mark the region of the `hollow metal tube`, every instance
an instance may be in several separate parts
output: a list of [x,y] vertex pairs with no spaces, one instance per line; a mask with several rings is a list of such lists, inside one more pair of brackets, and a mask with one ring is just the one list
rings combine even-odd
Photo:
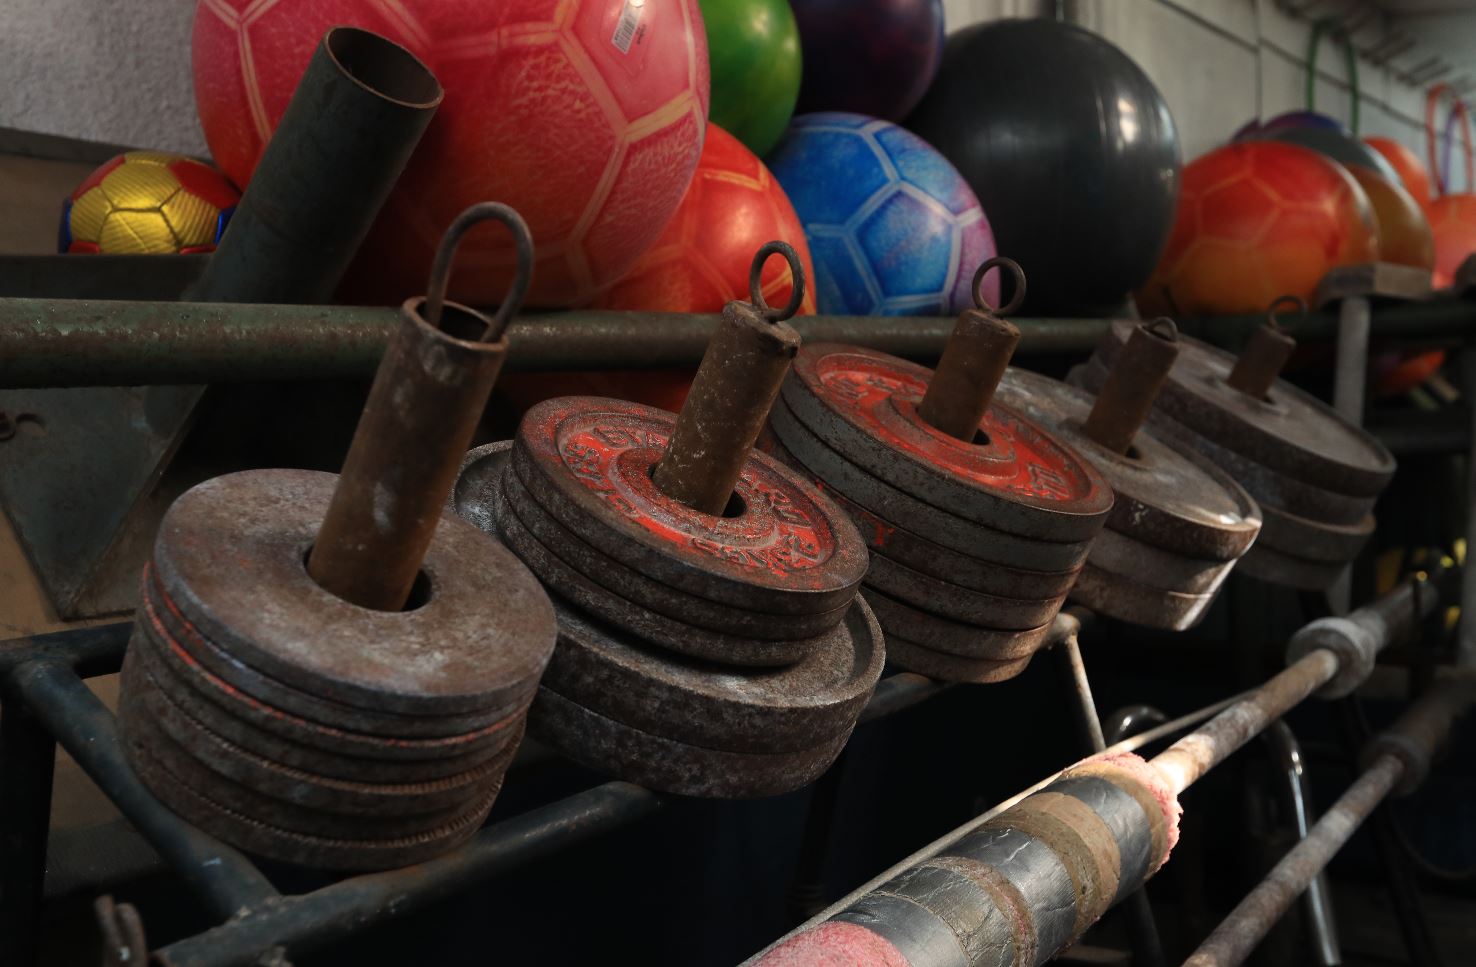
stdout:
[[443,97],[439,82],[408,50],[371,32],[351,27],[334,27],[320,41],[281,120],[266,147],[225,234],[201,276],[185,293],[190,301],[314,303],[328,302]]
[[652,474],[653,482],[664,494],[705,514],[723,515],[751,449],[765,423],[802,338],[788,323],[767,317],[749,303],[731,302],[723,309],[722,320],[707,349],[665,451]]
[[1279,377],[1285,365],[1296,348],[1296,341],[1279,330],[1263,325],[1253,330],[1245,347],[1238,357],[1226,381],[1231,386],[1256,399],[1263,399]]
[[1139,428],[1147,418],[1179,352],[1175,332],[1161,333],[1150,324],[1140,324],[1135,328],[1113,365],[1095,400],[1083,426],[1086,436],[1119,455],[1128,452]]
[[[1306,840],[1312,824],[1310,820],[1310,794],[1300,745],[1290,727],[1283,721],[1277,721],[1262,734],[1263,741],[1271,748],[1277,766],[1285,782],[1286,804],[1292,815],[1298,840]],[[1324,872],[1319,871],[1309,882],[1305,892],[1305,903],[1307,922],[1318,964],[1322,967],[1336,967],[1342,962],[1329,886]]]

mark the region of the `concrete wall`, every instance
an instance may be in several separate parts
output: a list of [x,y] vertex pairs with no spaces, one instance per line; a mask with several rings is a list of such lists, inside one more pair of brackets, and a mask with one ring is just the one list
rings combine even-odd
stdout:
[[[203,153],[205,145],[194,116],[189,65],[189,42],[193,0],[5,0],[0,5],[0,126],[130,145]],[[1165,93],[1183,135],[1187,159],[1221,142],[1245,120],[1304,106],[1304,56],[1310,27],[1285,15],[1273,0],[945,0],[951,29],[985,19],[1046,14],[1058,10],[1111,39],[1141,63]],[[1396,82],[1389,73],[1365,62],[1359,71],[1363,94],[1363,132],[1392,135],[1420,150],[1422,92]],[[1319,57],[1318,108],[1340,117],[1347,111],[1347,85],[1339,52],[1329,43]]]

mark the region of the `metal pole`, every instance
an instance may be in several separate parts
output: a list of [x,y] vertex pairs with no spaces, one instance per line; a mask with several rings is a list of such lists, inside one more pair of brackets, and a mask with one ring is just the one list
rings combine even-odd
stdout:
[[[1283,721],[1277,721],[1263,733],[1262,738],[1272,748],[1276,766],[1280,768],[1286,783],[1287,800],[1299,841],[1307,839],[1310,829],[1310,794],[1300,745],[1290,727]],[[1342,962],[1330,892],[1324,871],[1319,871],[1309,882],[1305,895],[1306,913],[1318,963],[1324,967],[1336,967]]]
[[1128,454],[1138,430],[1146,420],[1180,350],[1176,328],[1170,319],[1163,318],[1135,327],[1113,364],[1084,423],[1083,430],[1089,438],[1116,454]]
[[[1107,745],[1080,649],[1078,635],[1072,632],[1057,646],[1062,672],[1075,698],[1076,718],[1088,752],[1097,753],[1104,751]],[[1124,901],[1135,967],[1158,967],[1167,963],[1151,904],[1144,886],[1132,892]]]
[[0,962],[25,967],[36,962],[40,915],[43,901],[56,743],[19,700],[6,696],[0,715]]
[[[1025,278],[1020,266],[1011,259],[993,258],[981,265],[975,273],[972,286],[975,307],[966,310],[958,317],[917,410],[919,416],[930,425],[959,440],[972,443],[995,392],[1021,339],[1021,330],[1001,317],[1019,306],[1025,296]],[[979,286],[986,272],[996,266],[1013,276],[1014,291],[1008,305],[998,310],[987,308]]]
[[276,899],[279,893],[245,856],[180,820],[144,787],[126,762],[110,713],[72,670],[57,662],[39,661],[17,667],[9,678],[13,696],[25,704],[126,816],[202,899],[216,916],[228,918]]
[[[1336,351],[1334,395],[1334,409],[1353,426],[1362,427],[1366,398],[1368,355],[1371,326],[1370,299],[1366,296],[1348,296],[1339,303],[1339,323]],[[1345,614],[1351,605],[1351,567],[1345,567],[1327,592],[1329,604],[1335,614]]]
[[1242,963],[1269,930],[1304,890],[1315,875],[1322,870],[1369,814],[1391,791],[1405,769],[1396,757],[1387,755],[1379,758],[1320,819],[1307,836],[1282,859],[1271,872],[1231,913],[1184,963],[1184,967],[1225,967]]

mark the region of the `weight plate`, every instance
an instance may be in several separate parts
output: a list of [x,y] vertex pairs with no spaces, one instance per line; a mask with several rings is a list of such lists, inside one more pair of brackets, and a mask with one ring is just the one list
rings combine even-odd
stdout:
[[1325,590],[1333,585],[1348,565],[1347,562],[1328,563],[1290,555],[1258,543],[1241,561],[1237,567],[1240,573],[1264,582],[1309,591]]
[[1095,568],[1089,560],[1070,595],[1071,599],[1105,616],[1146,627],[1185,631],[1199,622],[1215,599],[1215,593],[1188,594],[1149,587],[1119,575]]
[[[255,751],[233,744],[190,717],[167,692],[154,687],[133,690],[128,700],[137,703],[135,715],[145,716],[210,772],[246,786],[267,797],[299,807],[354,816],[403,817],[465,809],[481,799],[488,782],[495,782],[504,770],[511,751],[460,774],[421,783],[369,783],[335,779],[274,762]],[[271,816],[258,816],[265,822],[278,822]]]
[[1311,560],[1342,565],[1356,558],[1375,529],[1375,519],[1369,514],[1359,524],[1348,526],[1331,525],[1307,519],[1273,507],[1264,508],[1265,524],[1258,546],[1263,545],[1273,550]]
[[526,709],[536,688],[536,679],[527,683],[524,693],[512,695],[504,706],[475,714],[430,716],[400,714],[359,708],[301,691],[262,673],[229,654],[204,635],[181,614],[176,603],[166,595],[151,564],[145,566],[139,619],[148,621],[153,639],[168,646],[168,656],[179,663],[193,664],[224,682],[226,686],[271,708],[289,712],[329,728],[397,739],[431,739],[452,737],[493,728],[509,716]]
[[920,573],[874,552],[864,587],[878,589],[893,598],[934,614],[962,622],[980,624],[1003,630],[1029,630],[1052,620],[1064,602],[1065,594],[1043,600],[1019,599],[982,594]]
[[790,665],[801,660],[817,646],[818,638],[779,640],[756,639],[710,631],[659,614],[614,594],[582,575],[534,537],[506,501],[499,497],[493,501],[501,538],[556,593],[599,618],[621,627],[643,641],[683,654],[727,665],[768,667]]
[[780,392],[794,416],[824,442],[866,471],[940,509],[1024,537],[1064,541],[1088,541],[1100,528],[1112,504],[1112,492],[1099,474],[1047,431],[1007,407],[992,404],[981,422],[976,442],[961,442],[921,420],[915,408],[925,393],[932,370],[870,349],[829,344],[802,346]]
[[530,712],[529,724],[534,737],[577,762],[617,778],[636,783],[659,792],[703,798],[756,798],[783,794],[810,784],[834,763],[850,737],[849,728],[806,751],[780,753],[747,753],[715,750],[661,737],[620,723],[588,709],[542,686]]
[[191,824],[224,841],[256,855],[307,868],[346,871],[365,871],[393,869],[421,862],[454,849],[472,836],[483,823],[500,789],[500,781],[490,785],[484,799],[462,815],[440,827],[395,839],[356,839],[299,834],[252,819],[209,797],[208,791],[197,789],[174,775],[147,748],[124,741],[124,750],[133,769],[159,800]]
[[[395,839],[414,835],[452,823],[466,812],[466,805],[409,816],[370,816],[298,805],[265,795],[250,785],[228,779],[204,765],[168,734],[148,712],[147,701],[135,687],[120,697],[120,727],[125,742],[142,747],[177,778],[242,815],[298,834],[371,840]],[[492,783],[498,784],[513,756],[513,748],[501,753]],[[485,797],[485,784],[471,804],[479,804]]]
[[160,582],[191,622],[229,654],[287,684],[348,705],[419,715],[473,713],[502,706],[526,693],[551,656],[556,631],[552,609],[536,580],[514,555],[453,515],[443,516],[421,567],[429,586],[429,601],[408,611],[386,612],[361,608],[323,589],[308,575],[305,562],[338,479],[332,474],[293,470],[265,470],[228,474],[197,485],[175,501],[164,517],[153,553]]
[[1147,543],[1185,556],[1231,562],[1247,550],[1261,528],[1261,517],[1254,500],[1232,479],[1208,460],[1190,451],[1183,453],[1156,437],[1147,427],[1139,430],[1127,454],[1118,454],[1087,436],[1083,427],[1094,405],[1094,397],[1083,390],[1038,374],[1013,368],[1006,371],[995,397],[1053,431],[1097,467],[1117,495],[1105,527]]
[[[827,493],[856,523],[873,555],[882,554],[917,571],[982,593],[1013,597],[1051,596],[1064,594],[1074,581],[1078,567],[1060,571],[1032,571],[984,561],[952,550],[883,519],[833,489],[818,483]],[[803,473],[808,474],[802,463],[785,449],[773,433],[769,431],[761,442],[768,452]]]
[[[1371,512],[1377,497],[1351,496],[1326,490],[1286,476],[1222,446],[1199,434],[1160,411],[1155,411],[1146,424],[1152,432],[1181,451],[1195,451],[1222,469],[1253,497],[1264,514],[1267,507],[1283,508],[1311,519],[1339,524],[1356,524]],[[1074,369],[1070,377],[1072,382],[1094,392],[1099,389],[1106,376],[1106,369],[1094,358],[1085,366]]]
[[1049,634],[1053,620],[1033,629],[1022,631],[1003,631],[955,621],[914,608],[875,589],[867,588],[864,594],[889,642],[894,635],[904,635],[908,640],[934,650],[965,658],[995,661],[1011,661],[1033,654]]
[[1098,570],[1116,574],[1131,574],[1141,584],[1150,587],[1190,594],[1212,593],[1218,589],[1235,565],[1236,561],[1209,561],[1185,557],[1141,542],[1111,530],[1104,530],[1094,542],[1088,561]]
[[896,667],[942,681],[983,684],[995,683],[1010,679],[1021,673],[1031,661],[1033,654],[1015,660],[997,661],[988,659],[968,658],[937,651],[892,635],[888,635],[888,658]]
[[1062,542],[1037,540],[1007,533],[941,510],[911,496],[865,472],[810,433],[779,398],[770,412],[770,424],[776,437],[805,473],[825,488],[922,537],[984,562],[1045,571],[1072,570],[1085,560],[1091,542]]
[[465,772],[497,756],[516,736],[524,715],[520,712],[479,733],[442,740],[392,740],[326,728],[245,698],[209,674],[194,675],[173,666],[160,652],[166,648],[137,626],[130,640],[123,671],[125,687],[130,675],[145,675],[175,701],[190,716],[233,743],[258,751],[281,764],[335,778],[368,782],[425,782]]
[[628,402],[586,397],[566,397],[540,403],[529,410],[517,430],[511,462],[531,495],[554,517],[600,550],[655,580],[732,606],[780,614],[829,612],[848,604],[867,566],[864,545],[850,520],[822,494],[788,468],[762,453],[751,454],[736,485],[732,516],[713,517],[662,495],[649,477],[663,453],[676,418],[668,412]]
[[[1284,380],[1277,380],[1265,399],[1257,400],[1229,386],[1226,380],[1237,360],[1231,354],[1189,337],[1179,337],[1180,351],[1156,405],[1184,425],[1232,450],[1292,478],[1354,496],[1378,496],[1395,472],[1395,458],[1374,437],[1343,419],[1332,408]],[[1109,367],[1136,324],[1130,321],[1116,321],[1098,344],[1096,355]]]
[[614,720],[655,734],[722,751],[765,753],[808,751],[838,733],[850,730],[874,689],[884,664],[883,634],[866,604],[857,597],[844,623],[821,638],[805,658],[789,668],[736,670],[645,648],[619,630],[554,599],[560,626],[560,644],[541,683],[567,699]]
[[738,608],[686,593],[648,577],[605,555],[545,512],[528,493],[516,474],[504,471],[502,495],[531,534],[546,547],[557,548],[559,557],[586,577],[620,597],[673,619],[720,633],[772,640],[807,638],[826,633],[840,622],[849,606],[812,614],[781,615]]

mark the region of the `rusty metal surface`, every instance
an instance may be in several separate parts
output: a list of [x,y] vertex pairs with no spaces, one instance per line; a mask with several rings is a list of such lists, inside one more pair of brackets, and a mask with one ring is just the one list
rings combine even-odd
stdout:
[[560,619],[560,644],[542,684],[575,703],[621,723],[655,734],[715,750],[763,753],[803,752],[853,728],[883,669],[882,632],[864,602],[854,603],[844,622],[795,665],[774,669],[733,669],[695,661],[654,649],[555,600]]
[[1347,562],[1331,562],[1311,559],[1283,552],[1267,544],[1257,544],[1242,558],[1237,566],[1240,573],[1268,583],[1309,591],[1325,590],[1333,585],[1348,566]]
[[[664,451],[652,471],[653,484],[665,495],[710,516],[723,516],[779,389],[800,344],[800,335],[786,323],[803,301],[806,283],[803,265],[795,250],[785,242],[770,242],[761,247],[753,258],[749,278],[750,302],[728,302],[723,311],[723,321],[708,346]],[[765,261],[774,253],[786,259],[793,283],[789,303],[781,309],[769,308],[762,293],[761,276]]]
[[[1151,428],[1135,429],[1130,448],[1121,453],[1102,445],[1086,433],[1086,422],[1104,397],[1094,398],[1086,391],[1029,371],[1012,369],[1001,383],[1000,398],[1053,430],[1099,469],[1117,495],[1106,528],[1189,558],[1230,561],[1245,553],[1261,529],[1259,507],[1238,483],[1208,460],[1179,450],[1153,433]],[[1147,335],[1148,345],[1159,345],[1159,339]]]
[[1413,266],[1387,262],[1371,262],[1334,268],[1319,283],[1312,303],[1319,308],[1349,298],[1367,298],[1408,301],[1427,298],[1432,292],[1432,274],[1430,270]]
[[1296,341],[1280,329],[1277,319],[1277,308],[1284,305],[1298,310],[1303,317],[1307,312],[1307,303],[1298,296],[1283,296],[1273,301],[1268,309],[1266,323],[1254,329],[1225,380],[1231,387],[1255,399],[1263,399],[1273,386],[1296,347]]
[[963,658],[996,661],[1013,661],[1030,655],[1048,639],[1055,618],[1036,628],[1019,631],[1004,631],[953,620],[915,608],[874,588],[867,588],[864,594],[889,640],[894,635],[900,635],[912,642],[930,649]]
[[895,665],[941,681],[981,684],[989,684],[1008,680],[1023,672],[1033,658],[1033,653],[1020,659],[999,661],[980,658],[966,658],[945,652],[941,652],[902,638],[890,633],[887,639],[889,660]]
[[865,585],[922,610],[947,618],[1000,630],[1028,630],[1048,624],[1064,602],[1065,594],[1043,599],[1006,597],[979,592],[918,572],[879,553],[873,553]]
[[1363,548],[1375,529],[1375,521],[1371,513],[1356,525],[1338,525],[1319,522],[1267,505],[1262,505],[1264,525],[1257,545],[1317,561],[1340,564],[1352,560]]
[[404,612],[373,611],[352,605],[321,588],[307,573],[303,559],[317,532],[336,479],[331,474],[279,470],[246,472],[220,477],[193,488],[170,507],[156,544],[154,562],[160,584],[200,632],[240,662],[308,692],[379,712],[427,715],[473,713],[512,706],[525,699],[552,651],[555,629],[551,605],[531,574],[512,554],[454,516],[443,516],[423,566],[429,590],[426,602]]
[[1454,676],[1437,680],[1412,703],[1391,726],[1373,737],[1360,752],[1359,761],[1362,768],[1370,768],[1382,755],[1397,758],[1404,768],[1393,793],[1400,796],[1410,795],[1428,776],[1431,764],[1448,738],[1453,725],[1476,701],[1476,679],[1468,669],[1459,669]]
[[1120,455],[1129,453],[1139,429],[1146,419],[1179,352],[1177,327],[1165,316],[1150,323],[1136,325],[1110,371],[1088,413],[1082,421],[1083,435],[1105,451]]
[[[419,576],[421,563],[441,521],[443,507],[507,353],[506,325],[519,309],[532,277],[533,245],[530,231],[517,212],[505,205],[489,203],[469,207],[452,222],[440,243],[426,298],[407,300],[401,309],[400,323],[377,372],[336,487],[308,559],[308,572],[324,589],[359,606],[380,611],[402,610]],[[456,247],[467,231],[486,221],[498,221],[511,232],[518,264],[513,283],[495,319],[443,299]]]
[[1383,756],[1366,769],[1301,840],[1241,902],[1185,962],[1185,967],[1226,967],[1243,963],[1274,925],[1282,917],[1312,881],[1398,782],[1404,767],[1396,757]]
[[657,791],[704,798],[754,798],[777,795],[797,789],[812,782],[836,760],[849,737],[849,729],[827,739],[812,749],[785,753],[746,753],[715,750],[666,738],[617,722],[570,701],[542,686],[528,718],[533,737],[556,748],[569,757],[592,768],[640,784]]
[[783,449],[805,470],[807,479],[869,510],[882,519],[947,548],[988,563],[1044,571],[1063,571],[1075,569],[1087,557],[1090,541],[1063,542],[1032,539],[991,527],[975,520],[948,513],[868,473],[812,434],[791,412],[781,396],[770,414],[771,429]]
[[[1394,472],[1394,458],[1373,437],[1339,417],[1329,406],[1283,380],[1275,383],[1264,399],[1256,399],[1231,387],[1226,380],[1236,361],[1233,355],[1183,336],[1179,357],[1159,397],[1158,409],[1224,447],[1297,480],[1352,496],[1373,497],[1379,494]],[[1132,330],[1132,323],[1116,322],[1098,345],[1095,357],[1110,367]]]
[[1104,530],[1093,543],[1089,560],[1097,569],[1115,574],[1130,575],[1137,582],[1147,586],[1192,594],[1209,593],[1218,589],[1235,565],[1237,561],[1212,561],[1187,557],[1152,546],[1113,530]]
[[517,430],[510,463],[529,493],[548,512],[594,546],[657,581],[737,607],[791,615],[832,611],[850,601],[867,567],[865,545],[858,531],[841,509],[792,470],[762,452],[751,452],[736,487],[729,517],[708,516],[664,495],[655,487],[649,472],[663,452],[675,421],[670,413],[633,403],[586,397],[567,397],[544,402],[530,409]]
[[[864,348],[822,344],[802,348],[780,393],[792,416],[817,438],[872,475],[938,509],[1028,538],[1061,541],[1087,541],[1099,531],[1112,504],[1112,492],[1100,475],[1044,429],[999,403],[989,407],[974,439],[966,443],[933,428],[916,411],[932,375],[929,369]],[[776,423],[781,440],[790,444]]]
[[819,644],[816,636],[794,639],[758,639],[739,632],[708,630],[648,609],[584,576],[560,557],[557,549],[539,542],[507,501],[499,501],[494,508],[501,540],[548,586],[572,603],[646,641],[685,655],[727,665],[769,667],[787,665],[799,661]]
[[1194,594],[1168,590],[1143,584],[1119,573],[1110,572],[1097,567],[1089,558],[1070,594],[1070,599],[1104,615],[1136,625],[1171,630],[1184,630],[1194,627],[1203,617],[1214,600],[1217,590]]
[[1149,761],[1165,778],[1175,795],[1181,793],[1216,765],[1331,679],[1338,672],[1339,660],[1329,651],[1317,648],[1222,711],[1191,734],[1178,741]]
[[[504,471],[500,476],[501,495],[487,494],[494,512],[497,499],[504,500],[520,522],[540,544],[555,551],[561,560],[591,581],[632,602],[671,619],[716,632],[770,640],[791,640],[821,635],[838,624],[850,606],[809,614],[786,615],[738,608],[693,595],[654,580],[599,551],[541,508],[514,473]],[[496,535],[495,525],[489,532]]]
[[[974,307],[963,312],[955,324],[922,399],[917,405],[917,414],[924,422],[961,441],[971,443],[988,409],[997,385],[1021,338],[1020,329],[1002,318],[1022,305],[1026,288],[1025,277],[1019,265],[1011,259],[996,257],[985,261],[975,272],[971,288]],[[982,296],[980,285],[986,273],[994,268],[1013,277],[1012,298],[1008,304],[998,309],[989,307]]]

